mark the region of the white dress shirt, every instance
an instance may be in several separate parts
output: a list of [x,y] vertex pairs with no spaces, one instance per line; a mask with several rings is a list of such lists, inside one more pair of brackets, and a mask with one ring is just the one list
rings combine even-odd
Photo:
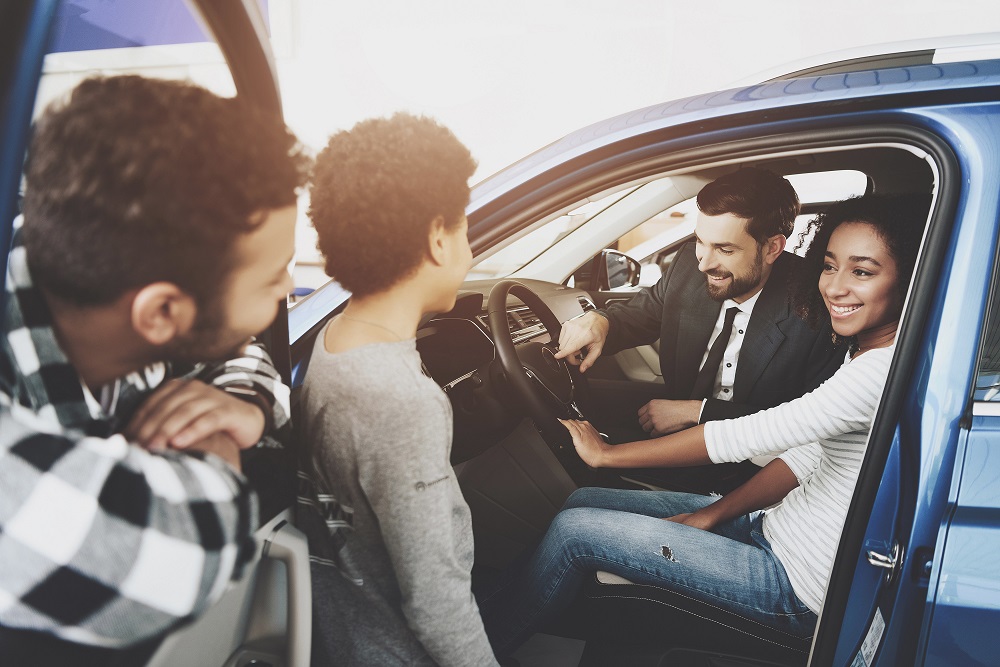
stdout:
[[733,322],[733,327],[715,381],[712,396],[718,399],[728,401],[732,399],[732,392],[740,353],[752,312],[761,292],[759,289],[754,295],[742,303],[737,303],[730,299],[724,301],[698,370],[704,366],[713,345],[723,330],[726,312],[729,308],[734,307],[738,309]]
[[[728,299],[724,301],[698,370],[705,364],[710,350],[723,329],[727,310],[731,307],[736,307],[738,311],[735,316],[729,342],[726,348],[716,377],[712,397],[731,402],[733,394],[733,387],[740,353],[752,312],[762,290],[758,290],[753,296],[741,303]],[[750,459],[754,464],[763,467],[775,457],[771,455],[757,455]],[[703,400],[699,416],[700,423],[706,400]]]

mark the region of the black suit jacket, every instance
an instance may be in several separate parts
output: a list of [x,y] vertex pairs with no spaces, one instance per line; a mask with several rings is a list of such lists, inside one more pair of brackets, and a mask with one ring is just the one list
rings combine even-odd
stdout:
[[[776,262],[753,310],[740,353],[731,402],[709,398],[702,413],[702,422],[745,415],[792,400],[816,388],[842,365],[847,347],[832,345],[829,325],[815,331],[793,312],[788,301],[788,289],[799,257],[784,251]],[[693,242],[683,246],[662,278],[651,288],[644,289],[627,304],[613,305],[602,311],[611,323],[603,354],[613,354],[624,349],[660,340],[660,362],[666,399],[689,399],[702,360],[722,305],[708,296],[705,276],[698,269]]]

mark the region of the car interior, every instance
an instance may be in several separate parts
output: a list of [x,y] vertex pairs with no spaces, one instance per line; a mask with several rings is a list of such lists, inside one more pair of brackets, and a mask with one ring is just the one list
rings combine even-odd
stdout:
[[[526,226],[505,248],[528,239],[527,260],[512,267],[512,252],[492,269],[483,267],[506,251],[499,246],[479,255],[453,310],[428,319],[419,330],[417,344],[427,371],[451,398],[455,421],[452,460],[473,516],[478,571],[498,572],[537,543],[569,494],[581,485],[684,490],[683,478],[653,470],[630,470],[598,475],[578,458],[556,417],[584,417],[597,423],[634,413],[662,384],[655,344],[602,358],[584,375],[571,368],[546,366],[541,356],[545,345],[557,340],[560,323],[583,312],[628,299],[639,290],[640,273],[658,275],[693,236],[693,198],[704,184],[731,170],[752,165],[786,175],[799,189],[803,209],[785,251],[803,253],[809,242],[808,220],[832,201],[868,193],[933,193],[938,183],[935,165],[921,149],[900,143],[848,145],[825,151],[782,150],[739,161],[726,160],[626,181],[571,202]],[[550,634],[587,641],[580,665],[655,664],[669,654],[672,664],[703,664],[708,655],[725,654],[739,661],[725,664],[806,664],[811,642],[793,638],[653,587],[636,585],[612,574],[599,572],[568,615],[546,630]],[[615,267],[627,236],[666,218],[674,224],[634,246],[640,250],[614,284]],[[304,354],[321,323],[293,345],[293,364],[301,366],[309,361]],[[555,240],[546,248],[537,241],[544,236]]]
[[[584,417],[596,422],[615,422],[655,395],[661,380],[656,343],[602,358],[585,376],[564,365],[546,363],[544,351],[557,339],[561,322],[590,310],[626,301],[658,278],[693,235],[695,196],[703,185],[732,170],[755,165],[789,177],[800,193],[802,212],[786,251],[802,253],[809,242],[807,220],[833,201],[870,192],[937,195],[931,214],[948,215],[940,200],[946,170],[932,150],[898,133],[873,131],[862,137],[840,132],[805,146],[795,134],[771,139],[766,145],[723,147],[700,156],[660,155],[623,167],[597,169],[570,186],[539,191],[538,198],[504,210],[470,215],[470,224],[493,222],[495,231],[474,243],[475,263],[452,311],[430,317],[421,325],[417,344],[427,372],[449,396],[454,412],[453,464],[473,516],[477,571],[496,574],[536,544],[570,492],[585,485],[684,490],[683,481],[650,469],[598,475],[578,458],[556,417]],[[294,528],[295,461],[308,444],[298,440],[291,451],[249,452],[244,468],[262,495],[261,560],[204,617],[168,637],[148,663],[153,667],[200,665],[308,665],[312,628],[308,548],[303,534]],[[546,659],[520,653],[521,665],[559,664],[551,650],[578,665],[806,665],[814,642],[789,637],[653,587],[638,585],[606,573],[597,573],[569,613],[544,630],[557,639]],[[237,92],[274,113],[282,112],[265,25],[254,0],[203,0],[193,3],[225,54]],[[293,386],[293,410],[316,334],[345,305],[334,284],[310,294],[291,307],[323,311],[306,330],[290,333],[284,309],[267,336],[279,371]],[[838,580],[835,569],[833,583],[849,588],[852,579]]]

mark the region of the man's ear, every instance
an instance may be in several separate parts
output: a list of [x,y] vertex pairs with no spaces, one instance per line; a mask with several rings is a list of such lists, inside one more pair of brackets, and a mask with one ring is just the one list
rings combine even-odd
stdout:
[[786,245],[787,239],[784,235],[778,234],[767,239],[765,247],[764,261],[769,264],[773,264],[781,255]]
[[438,266],[445,264],[447,258],[446,247],[446,236],[445,221],[443,215],[437,215],[431,222],[428,240],[429,246],[429,257],[432,263]]
[[168,343],[177,337],[190,331],[194,324],[197,316],[197,305],[194,298],[176,285],[169,282],[157,282],[147,285],[138,291],[132,301],[131,310],[131,323],[135,331],[151,345],[158,346]]

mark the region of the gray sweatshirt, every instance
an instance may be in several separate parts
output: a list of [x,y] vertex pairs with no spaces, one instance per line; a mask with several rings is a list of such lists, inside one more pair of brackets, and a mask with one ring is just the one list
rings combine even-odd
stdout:
[[302,416],[305,436],[312,453],[313,475],[327,515],[326,530],[337,537],[337,555],[319,554],[312,548],[330,535],[310,535],[314,596],[314,665],[433,665],[471,667],[496,664],[471,589],[473,542],[470,513],[450,464],[452,413],[448,399],[435,382],[423,374],[414,338],[396,343],[371,344],[333,355],[324,350],[324,331],[318,337],[304,384]]

